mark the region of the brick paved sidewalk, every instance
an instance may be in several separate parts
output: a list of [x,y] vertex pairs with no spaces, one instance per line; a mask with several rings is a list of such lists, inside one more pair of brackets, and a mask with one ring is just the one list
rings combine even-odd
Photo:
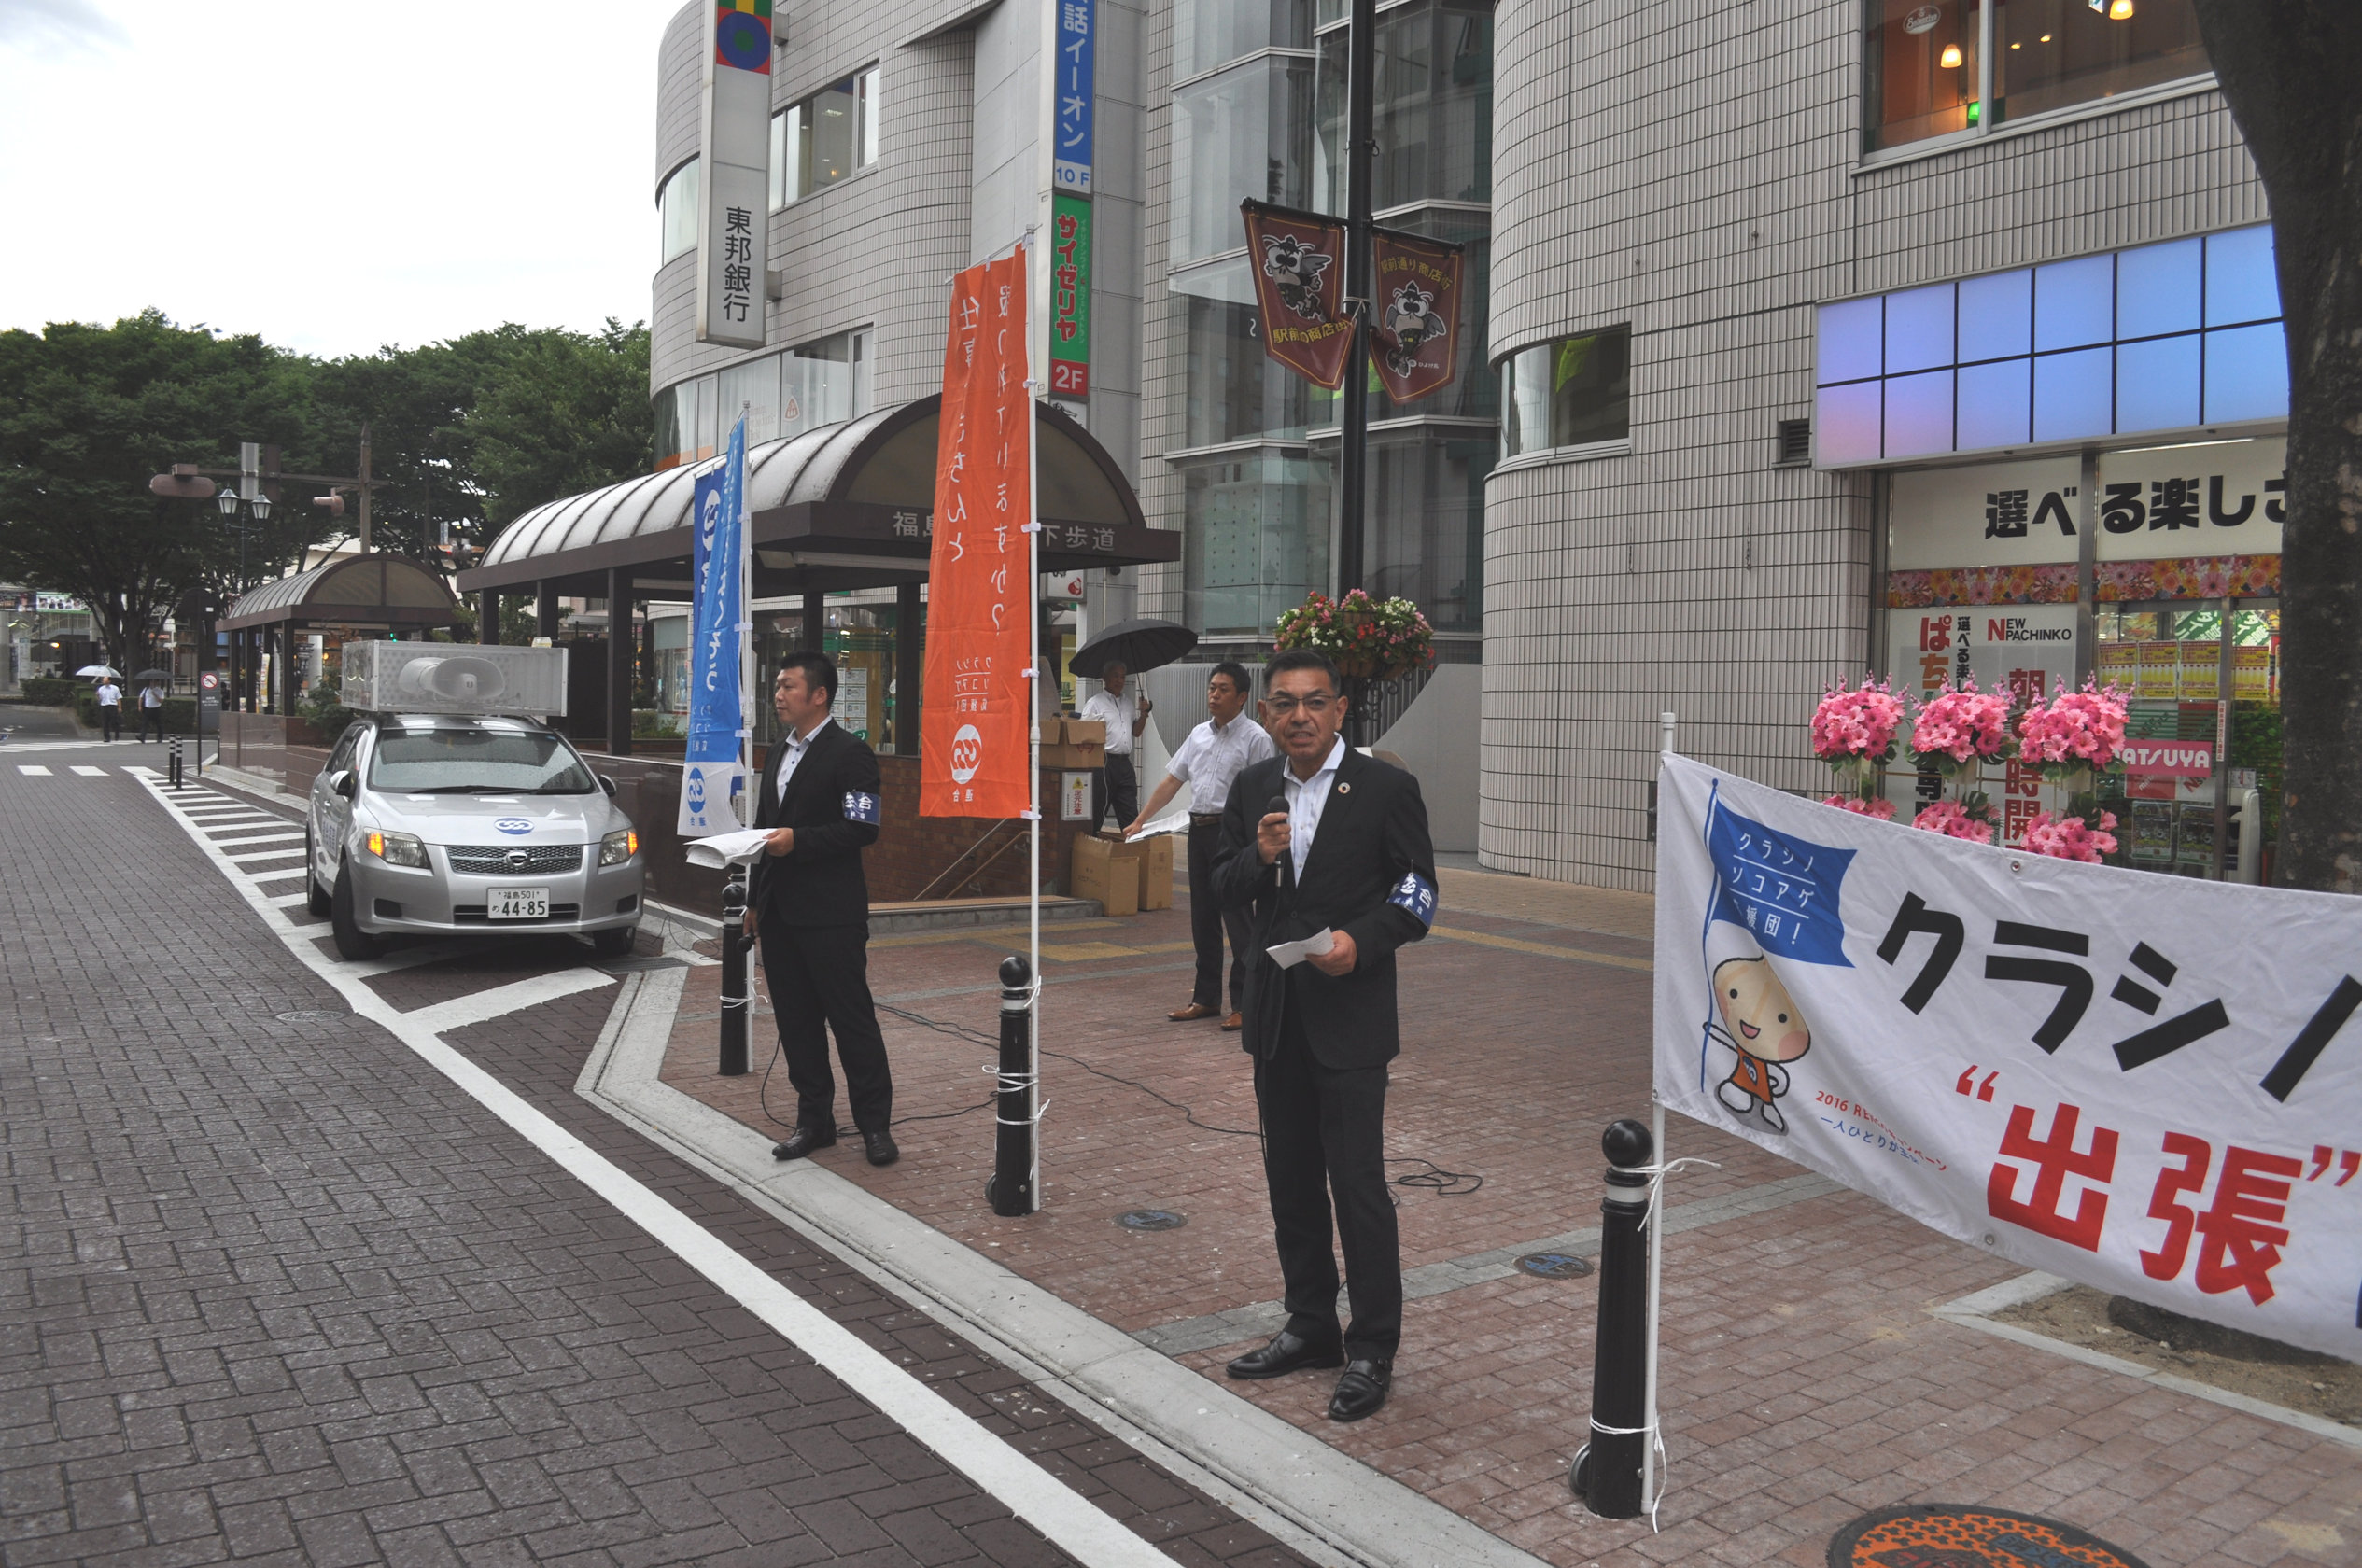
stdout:
[[[0,837],[11,858],[0,969],[9,995],[0,1037],[0,1203],[9,1244],[0,1255],[0,1563],[410,1562],[1044,1564],[1069,1559],[503,1124],[308,971],[131,778],[0,772]],[[606,983],[452,1035],[452,1043],[594,1149],[1181,1563],[1278,1565],[1297,1560],[713,1181],[637,1139],[571,1092],[615,989]],[[377,975],[376,993],[411,1010],[584,964],[581,945],[518,942]],[[283,806],[208,805],[203,837],[258,841],[293,819]],[[247,868],[280,903],[300,900],[300,874],[273,861]]]
[[[1596,1519],[1569,1499],[1565,1473],[1587,1423],[1593,1330],[1592,1281],[1535,1279],[1508,1266],[1515,1253],[1596,1225],[1604,1123],[1647,1107],[1649,991],[1647,900],[1453,872],[1434,937],[1402,955],[1404,1053],[1395,1065],[1388,1142],[1399,1178],[1433,1166],[1484,1178],[1478,1192],[1398,1187],[1410,1302],[1395,1398],[1378,1418],[1343,1429],[1322,1420],[1328,1378],[1225,1386],[1550,1561],[1821,1562],[1830,1532],[1861,1511],[1907,1502],[1985,1503],[2054,1515],[2101,1534],[2158,1567],[2362,1561],[2362,1452],[2337,1441],[1977,1333],[1927,1310],[2019,1273],[1714,1129],[1675,1119],[1670,1152],[1722,1162],[1672,1183],[1665,1278],[1664,1421],[1672,1463],[1662,1532]],[[1014,1221],[991,1215],[981,1193],[991,1162],[985,1045],[907,1017],[884,1017],[904,1117],[899,1166],[872,1171],[842,1147],[821,1159],[869,1191],[1220,1382],[1219,1364],[1276,1324],[1268,1304],[1278,1294],[1246,1064],[1231,1034],[1163,1020],[1189,987],[1185,892],[1175,912],[1060,928],[1044,945],[1045,1212]],[[873,942],[872,982],[881,1001],[934,1024],[993,1034],[996,962],[1023,931],[910,934]],[[663,1078],[749,1125],[767,1127],[761,1076],[716,1077],[716,972],[691,975]],[[1138,1233],[1113,1222],[1137,1207],[1184,1212],[1182,1229]],[[771,1083],[771,1109],[793,1115],[782,1074]]]

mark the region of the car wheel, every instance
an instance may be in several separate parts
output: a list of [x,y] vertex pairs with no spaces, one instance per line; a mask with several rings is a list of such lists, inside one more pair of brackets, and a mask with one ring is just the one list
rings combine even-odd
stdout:
[[320,888],[315,875],[316,855],[311,831],[307,828],[305,838],[305,881],[306,905],[309,913],[316,917],[329,917],[331,912],[331,895]]
[[621,957],[633,952],[637,934],[637,924],[631,927],[605,929],[591,933],[594,949],[598,955],[606,957]]
[[358,925],[354,909],[355,892],[349,870],[341,861],[330,902],[330,915],[334,943],[340,957],[349,960],[362,960],[376,958],[382,951],[381,940],[362,931]]

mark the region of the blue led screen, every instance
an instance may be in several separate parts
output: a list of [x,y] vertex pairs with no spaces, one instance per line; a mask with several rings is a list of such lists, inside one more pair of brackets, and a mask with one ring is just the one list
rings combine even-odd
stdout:
[[2258,226],[1822,305],[1817,322],[1815,447],[1819,466],[1834,467],[2281,417],[2287,413],[2287,375],[2270,225]]

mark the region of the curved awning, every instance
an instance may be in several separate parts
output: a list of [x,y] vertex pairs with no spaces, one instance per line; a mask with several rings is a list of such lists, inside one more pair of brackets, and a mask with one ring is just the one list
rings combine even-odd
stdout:
[[273,581],[248,591],[230,606],[217,625],[223,631],[268,624],[354,626],[361,628],[407,629],[453,625],[457,600],[440,574],[403,557],[373,553],[343,557],[296,575]]
[[[748,484],[758,598],[805,591],[877,586],[924,579],[930,552],[940,396],[930,397],[750,449]],[[519,517],[493,543],[482,563],[455,579],[460,592],[548,584],[554,592],[601,595],[609,569],[628,568],[642,590],[689,592],[690,510],[696,475],[710,465],[681,467],[546,504]],[[1180,535],[1146,526],[1136,497],[1115,460],[1078,424],[1045,404],[1036,404],[1037,480],[1045,571],[1178,561]]]

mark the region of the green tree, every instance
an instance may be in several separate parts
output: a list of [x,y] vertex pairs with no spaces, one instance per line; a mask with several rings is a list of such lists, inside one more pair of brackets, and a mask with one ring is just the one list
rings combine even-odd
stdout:
[[2290,375],[2290,411],[2282,581],[2284,772],[2276,880],[2290,887],[2362,893],[2362,7],[2350,0],[2195,0],[2196,15],[2218,80],[2271,203]]
[[[309,365],[248,335],[224,337],[204,329],[183,329],[152,310],[107,326],[53,322],[38,335],[18,329],[0,333],[0,577],[75,595],[90,608],[109,661],[127,671],[146,662],[162,619],[186,593],[208,583],[227,587],[240,557],[240,534],[213,506],[151,496],[147,482],[176,461],[232,467],[241,440],[301,447],[310,434]],[[271,575],[327,532],[324,515],[292,499],[243,539],[249,577]]]
[[526,338],[465,422],[473,439],[476,471],[485,487],[485,542],[523,512],[551,500],[645,473],[654,437],[649,389],[649,333],[644,322],[626,328],[612,316],[599,333],[539,332]]

